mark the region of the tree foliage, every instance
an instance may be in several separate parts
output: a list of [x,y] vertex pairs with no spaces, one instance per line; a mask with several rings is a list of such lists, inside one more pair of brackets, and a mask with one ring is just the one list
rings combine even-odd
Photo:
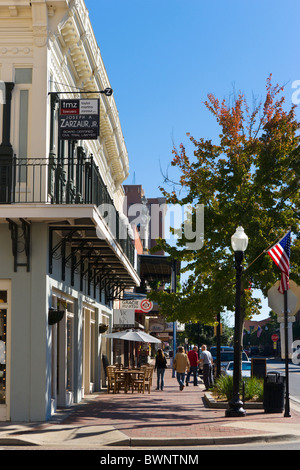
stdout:
[[244,95],[239,93],[230,104],[225,100],[219,101],[213,94],[209,94],[204,104],[215,119],[221,131],[217,143],[202,137],[197,139],[187,133],[193,151],[189,151],[182,143],[178,149],[173,148],[172,165],[181,171],[177,189],[160,188],[169,204],[189,205],[204,204],[205,242],[201,250],[187,250],[185,236],[178,240],[176,247],[171,247],[166,240],[158,240],[157,249],[163,249],[172,256],[186,262],[185,271],[192,272],[178,293],[152,292],[151,298],[158,301],[162,311],[170,320],[189,321],[200,321],[207,324],[215,322],[215,316],[227,309],[233,311],[235,299],[235,272],[231,241],[231,236],[239,225],[243,226],[250,240],[244,259],[244,287],[243,305],[247,318],[259,312],[260,300],[253,298],[253,292],[248,286],[259,289],[266,295],[268,290],[280,277],[280,272],[265,251],[291,228],[293,235],[291,254],[291,279],[298,280],[300,263],[299,226],[300,203],[299,198],[300,155],[299,150],[299,123],[296,118],[294,106],[287,110],[283,94],[284,88],[277,85],[272,86],[271,75],[267,80],[265,98],[251,110]]

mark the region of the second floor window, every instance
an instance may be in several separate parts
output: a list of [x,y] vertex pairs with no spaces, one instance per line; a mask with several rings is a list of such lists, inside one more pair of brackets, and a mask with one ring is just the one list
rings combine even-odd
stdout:
[[[14,136],[14,150],[18,159],[24,159],[28,157],[28,152],[30,141],[29,133],[30,109],[30,98],[32,82],[32,69],[28,68],[17,68],[15,71],[15,88],[14,92],[15,102],[14,110],[15,110],[14,116],[15,116],[13,125],[15,129]],[[20,173],[18,177],[18,182],[25,182],[26,176],[24,165],[20,166]]]

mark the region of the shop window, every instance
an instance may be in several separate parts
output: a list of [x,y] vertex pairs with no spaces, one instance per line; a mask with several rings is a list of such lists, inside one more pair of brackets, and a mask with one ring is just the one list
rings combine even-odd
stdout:
[[73,304],[68,302],[67,307],[67,381],[66,390],[71,392],[72,390],[73,392],[73,353],[74,349],[73,345],[74,329],[74,321]]
[[91,364],[90,371],[90,381],[91,383],[95,383],[95,364],[96,344],[96,326],[95,315],[95,311],[91,311],[91,326],[90,324],[91,330],[91,334],[90,332],[91,337],[90,358],[90,366]]
[[[0,309],[0,404],[6,404],[6,336],[7,314],[7,309]],[[6,294],[7,296],[7,291]]]
[[7,303],[7,291],[5,290],[0,290],[0,303]]

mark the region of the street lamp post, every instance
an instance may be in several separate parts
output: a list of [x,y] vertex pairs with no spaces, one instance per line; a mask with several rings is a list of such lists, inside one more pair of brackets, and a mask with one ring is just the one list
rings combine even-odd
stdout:
[[239,387],[240,383],[241,357],[241,290],[242,262],[248,243],[248,237],[245,233],[243,227],[239,226],[236,230],[235,234],[231,237],[231,243],[235,256],[236,280],[235,318],[234,345],[234,358],[233,381],[233,398],[229,402],[229,407],[226,411],[226,417],[240,417],[245,416],[246,413],[243,407],[243,403],[240,398]]

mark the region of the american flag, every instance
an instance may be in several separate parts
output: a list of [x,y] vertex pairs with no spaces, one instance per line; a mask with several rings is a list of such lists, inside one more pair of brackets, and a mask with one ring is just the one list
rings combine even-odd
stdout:
[[273,260],[281,271],[281,279],[279,288],[279,292],[283,293],[290,288],[289,283],[289,279],[290,265],[289,261],[290,257],[290,242],[291,244],[290,237],[291,231],[289,231],[281,240],[268,251],[268,253]]
[[259,326],[258,325],[257,332],[257,337],[259,338],[262,332],[262,328]]

